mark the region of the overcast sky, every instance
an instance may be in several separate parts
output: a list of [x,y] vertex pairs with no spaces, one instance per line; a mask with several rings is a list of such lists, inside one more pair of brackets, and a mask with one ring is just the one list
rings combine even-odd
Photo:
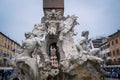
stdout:
[[[80,37],[82,31],[85,30],[89,30],[90,34],[89,37],[102,36],[106,36],[111,34],[115,32],[119,29],[120,29],[120,0],[65,0],[65,9],[64,14],[65,16],[69,15],[73,15],[73,14],[79,17],[77,21],[81,24],[75,27],[77,28],[75,28],[78,33],[77,37],[74,38],[77,40],[79,36]],[[2,32],[8,36],[12,39],[20,43],[21,43],[21,41],[25,39],[24,37],[24,33],[32,31],[34,24],[42,22],[41,21],[41,19],[43,15],[43,8],[42,10],[43,5],[42,0],[0,0],[0,32]]]

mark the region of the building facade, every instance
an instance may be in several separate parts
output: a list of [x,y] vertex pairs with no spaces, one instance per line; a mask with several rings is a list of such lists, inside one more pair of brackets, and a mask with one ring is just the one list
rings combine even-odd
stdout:
[[111,54],[111,63],[114,65],[120,65],[120,30],[118,30],[118,31],[111,35],[109,37],[110,50]]
[[7,59],[9,59],[15,54],[17,49],[20,48],[20,45],[15,41],[11,39],[7,36],[1,32],[0,33],[0,66],[2,67],[9,66],[7,63]]
[[106,66],[111,65],[111,60],[110,62],[111,56],[111,55],[109,47],[109,42],[107,40],[105,43],[101,44],[100,49],[100,55],[103,60],[103,66]]
[[43,7],[44,13],[46,16],[46,11],[52,11],[50,10],[55,9],[57,11],[61,11],[63,16],[64,12],[64,0],[43,0]]
[[105,43],[106,42],[108,38],[106,37],[95,37],[97,38],[93,38],[89,39],[89,45],[91,49],[96,48],[100,48],[101,44]]

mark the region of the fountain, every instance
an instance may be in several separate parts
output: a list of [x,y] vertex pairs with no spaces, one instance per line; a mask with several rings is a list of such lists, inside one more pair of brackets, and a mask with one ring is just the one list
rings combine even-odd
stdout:
[[42,19],[42,23],[38,24],[35,24],[33,30],[30,32],[25,33],[25,35],[26,39],[23,41],[21,49],[19,49],[19,54],[12,59],[13,65],[20,71],[21,75],[21,80],[100,80],[101,74],[99,62],[103,60],[95,55],[99,50],[97,49],[91,50],[88,46],[88,39],[89,31],[83,31],[81,36],[76,45],[74,42],[73,37],[73,36],[77,35],[77,34],[74,29],[75,25],[78,25],[77,19],[78,17],[74,15],[70,16],[64,17],[62,12],[55,9],[52,9],[48,11],[46,9],[45,14],[46,12],[45,16]]

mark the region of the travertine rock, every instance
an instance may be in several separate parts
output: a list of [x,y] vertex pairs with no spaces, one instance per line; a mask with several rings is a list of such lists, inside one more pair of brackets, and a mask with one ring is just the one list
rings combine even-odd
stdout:
[[[77,16],[74,15],[70,16],[64,17],[64,20],[60,11],[57,12],[53,9],[52,11],[48,11],[46,12],[46,16],[43,17],[45,18],[42,24],[35,24],[34,28],[33,28],[32,32],[26,33],[25,35],[26,39],[23,42],[22,46],[23,52],[20,52],[20,54],[16,56],[12,59],[14,61],[16,68],[18,68],[21,72],[24,78],[24,80],[52,80],[55,78],[56,80],[56,78],[60,80],[94,80],[94,79],[91,78],[94,77],[94,75],[96,79],[95,80],[97,80],[99,72],[99,71],[96,70],[99,69],[92,64],[98,64],[95,66],[99,66],[98,62],[103,60],[95,55],[96,53],[99,49],[97,51],[96,49],[92,50],[88,47],[88,38],[89,32],[87,31],[83,31],[81,36],[77,44],[74,44],[73,36],[77,35],[76,34],[76,32],[74,30],[75,25],[79,24],[78,23],[77,20]],[[50,56],[54,54],[52,52],[53,48],[55,50],[54,52],[55,60],[59,60],[58,61],[54,61],[52,61],[52,65],[50,59],[54,60]],[[56,62],[57,62],[57,66],[53,67],[54,63],[55,62],[56,65]]]

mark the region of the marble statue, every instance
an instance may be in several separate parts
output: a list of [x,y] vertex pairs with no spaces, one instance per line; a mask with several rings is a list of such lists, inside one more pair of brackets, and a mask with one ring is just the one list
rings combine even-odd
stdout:
[[80,39],[79,39],[77,44],[76,45],[77,49],[80,55],[81,54],[89,54],[88,39],[89,32],[87,31],[83,31],[81,36]]
[[[89,31],[83,31],[81,36],[76,45],[74,42],[73,36],[77,35],[77,34],[74,29],[74,27],[78,24],[77,19],[78,17],[74,15],[65,17],[61,15],[62,13],[54,9],[50,11],[46,11],[46,13],[44,17],[45,19],[42,23],[38,24],[35,24],[33,29],[32,32],[25,33],[25,35],[26,39],[22,42],[22,46],[20,50],[17,55],[12,58],[13,65],[18,69],[19,69],[23,77],[22,80],[83,80],[85,79],[77,78],[79,74],[77,73],[81,72],[81,74],[83,70],[89,69],[91,66],[94,71],[95,72],[93,73],[98,72],[96,68],[93,64],[93,63],[99,65],[96,63],[98,63],[103,60],[97,56],[96,55],[99,50],[100,49],[90,49],[88,45],[89,45],[88,40]],[[53,66],[52,64],[56,64],[54,60],[51,65],[51,44],[55,49],[55,57],[57,61],[58,66],[54,67]],[[76,69],[80,69],[79,68],[81,69],[77,71]],[[92,74],[92,71],[89,72]]]
[[77,44],[76,45],[77,50],[81,58],[82,58],[86,61],[88,59],[93,60],[91,59],[95,60],[102,61],[102,59],[94,55],[95,54],[100,50],[98,49],[91,49],[89,48],[88,39],[89,31],[83,31],[81,36],[80,39],[79,39]]
[[46,11],[46,16],[45,16],[47,20],[59,20],[63,17],[61,11],[57,11],[54,9],[50,10],[52,11]]
[[75,20],[77,20],[77,16],[73,15],[71,16],[67,16],[67,17],[63,22],[62,20],[60,26],[60,30],[61,30],[59,39],[62,40],[63,35],[67,34],[69,31],[73,32],[73,34],[77,34],[75,33],[73,27],[74,29],[75,25],[80,24]]
[[57,33],[57,32],[59,25],[59,21],[61,17],[61,12],[59,11],[57,12],[53,9],[51,12],[47,11],[46,12],[46,18],[45,23],[48,29],[48,33],[51,35],[56,35]]
[[48,33],[47,29],[44,23],[40,23],[42,24],[35,24],[35,25],[32,31],[33,35],[37,37],[35,38],[42,39],[38,41],[40,42],[38,43],[41,43],[41,45],[39,45],[39,50],[38,48],[39,52],[39,55],[42,55],[40,54],[44,55],[45,61],[49,61],[46,49],[46,37]]
[[61,21],[60,28],[61,28],[62,26],[63,30],[61,30],[59,38],[59,42],[61,43],[58,43],[62,45],[62,49],[65,55],[65,58],[69,58],[70,56],[67,55],[76,55],[77,54],[76,51],[74,43],[73,36],[77,35],[76,34],[76,33],[73,28],[76,27],[74,26],[78,24],[76,20],[77,20],[77,17],[73,15],[68,17],[67,16],[66,21],[65,19],[62,23]]
[[33,29],[32,32],[35,37],[43,38],[45,41],[45,38],[47,34],[47,29],[44,23],[40,23],[42,24],[35,24]]
[[23,53],[20,54],[19,57],[31,57],[32,59],[33,55],[34,54],[36,54],[34,52],[35,48],[38,48],[36,47],[41,46],[43,41],[44,41],[45,37],[44,35],[43,38],[34,37],[32,33],[30,32],[27,33],[25,33],[26,40],[24,40],[22,44],[22,48],[24,49]]

